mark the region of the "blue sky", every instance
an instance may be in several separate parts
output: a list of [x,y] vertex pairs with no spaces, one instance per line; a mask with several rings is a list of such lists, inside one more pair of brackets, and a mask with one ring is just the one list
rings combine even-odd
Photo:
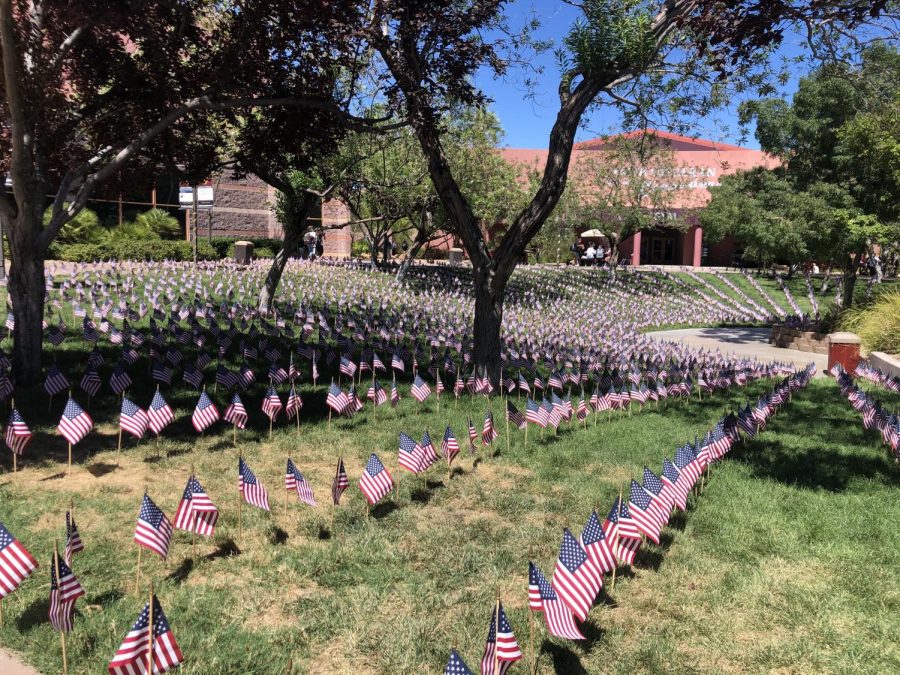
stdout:
[[[487,71],[479,73],[476,82],[493,100],[492,109],[499,118],[505,132],[503,144],[512,147],[545,148],[558,106],[556,90],[559,80],[559,70],[553,54],[550,50],[535,57],[530,63],[544,67],[544,73],[540,77],[533,97],[529,97],[525,81],[529,74],[524,68],[513,68],[503,80],[497,80]],[[512,28],[520,27],[532,13],[539,18],[541,25],[535,36],[543,40],[551,40],[558,44],[579,14],[577,9],[558,0],[513,0],[506,9]],[[719,111],[716,120],[698,120],[694,132],[698,136],[724,142],[735,143],[740,142],[735,109]],[[593,112],[577,136],[579,141],[601,135],[625,130],[615,110],[608,107],[601,107]],[[799,38],[788,35],[781,53],[792,55],[799,51]],[[742,144],[748,147],[759,148],[751,132],[749,138]],[[795,80],[788,83],[784,89],[785,94],[791,94],[797,86]]]

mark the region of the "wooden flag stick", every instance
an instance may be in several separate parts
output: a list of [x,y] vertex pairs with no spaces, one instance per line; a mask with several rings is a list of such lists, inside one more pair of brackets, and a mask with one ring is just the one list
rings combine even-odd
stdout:
[[154,627],[153,608],[154,602],[153,583],[151,579],[149,590],[149,605],[148,628],[147,661],[147,673],[153,673]]
[[509,421],[509,413],[508,408],[504,412],[505,423],[506,433],[506,450],[508,455],[510,449],[510,444]]
[[499,637],[500,601],[500,591],[498,587],[494,616],[494,624],[495,632],[494,630],[495,641],[493,659],[493,668],[492,672],[495,674],[499,674],[499,652],[497,643]]
[[68,444],[68,464],[67,475],[71,472],[72,464],[72,444],[70,441]]
[[236,440],[237,426],[236,421],[233,425],[233,444],[236,448]]
[[[57,591],[59,597],[62,593],[62,586],[59,562],[58,544],[55,544],[53,557],[57,586]],[[67,655],[65,635],[66,630],[59,630],[60,634],[62,653],[63,673],[67,673]]]
[[270,441],[272,437],[273,427],[273,416],[269,414],[269,432],[268,437]]
[[17,454],[14,450],[13,455],[13,462],[14,474],[17,473]]
[[528,421],[526,420],[525,432],[524,447],[527,451],[528,436],[528,432],[529,428]]
[[285,519],[286,517],[287,519],[288,511],[289,491],[286,487],[285,491],[284,510]]
[[139,544],[138,545],[137,567],[136,570],[136,580],[135,582],[136,592],[139,596],[140,586],[141,560],[142,556],[142,551],[143,547]]
[[535,630],[534,611],[529,609],[529,625],[530,641],[529,639],[530,647],[529,646],[530,654],[531,667],[530,671],[532,675],[533,675],[537,672],[536,664],[535,647],[534,649],[535,637]]
[[4,598],[0,597],[0,628],[4,627],[3,626],[3,599]]

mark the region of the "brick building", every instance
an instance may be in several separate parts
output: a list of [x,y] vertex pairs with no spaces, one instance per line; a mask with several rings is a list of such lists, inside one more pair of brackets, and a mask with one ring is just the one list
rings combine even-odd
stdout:
[[[223,236],[239,238],[283,238],[283,230],[275,214],[276,190],[255,176],[239,179],[227,174],[215,178],[212,182],[214,189],[214,207],[210,215],[202,211],[199,216],[199,232],[201,237],[208,234],[211,226],[211,232],[214,237]],[[324,228],[324,256],[338,258],[350,257],[352,241],[351,226],[335,227],[352,219],[348,207],[339,201],[329,199],[311,217],[312,229]]]
[[[699,266],[703,264],[716,266],[729,265],[739,251],[734,240],[727,238],[720,242],[708,242],[704,240],[702,227],[697,224],[697,212],[707,204],[711,197],[709,188],[718,185],[721,176],[760,166],[774,168],[778,160],[760,151],[701,139],[695,139],[660,131],[649,131],[672,151],[675,165],[681,179],[672,203],[664,211],[657,214],[660,225],[652,229],[641,231],[623,241],[619,246],[620,255],[634,265],[650,264]],[[570,167],[570,180],[577,183],[579,179],[579,169],[589,165],[608,149],[612,139],[599,138],[574,145]],[[543,169],[548,154],[548,150],[506,148],[500,151],[507,161],[529,169]],[[588,228],[572,222],[573,237]],[[633,136],[635,132],[623,136]]]

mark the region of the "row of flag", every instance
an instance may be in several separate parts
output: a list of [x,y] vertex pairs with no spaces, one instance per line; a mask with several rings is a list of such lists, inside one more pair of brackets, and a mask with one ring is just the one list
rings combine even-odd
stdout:
[[[661,531],[667,524],[674,510],[686,511],[688,497],[710,465],[724,457],[741,437],[744,428],[737,423],[740,414],[728,413],[709,431],[704,439],[678,448],[672,460],[664,458],[661,471],[658,475],[645,466],[641,483],[632,479],[627,498],[621,494],[615,498],[607,517],[601,522],[596,511],[591,512],[579,538],[564,528],[554,573],[549,581],[536,562],[528,561],[528,602],[530,611],[543,615],[549,633],[556,637],[572,640],[585,639],[577,623],[585,621],[604,583],[604,574],[615,572],[620,565],[631,565],[644,539],[659,544]],[[481,667],[482,675],[506,672],[522,655],[509,622],[499,602],[492,617]],[[765,412],[754,433],[789,399],[792,392],[806,386],[816,370],[811,365],[779,383],[763,404],[753,407]],[[445,675],[469,675],[474,673],[454,647],[445,668]]]
[[883,443],[889,447],[896,461],[900,461],[900,415],[896,412],[891,412],[885,409],[879,400],[874,398],[856,385],[851,375],[844,370],[842,364],[838,363],[829,371],[836,379],[842,393],[848,400],[854,409],[861,414],[863,425],[866,430],[876,429],[880,432]]

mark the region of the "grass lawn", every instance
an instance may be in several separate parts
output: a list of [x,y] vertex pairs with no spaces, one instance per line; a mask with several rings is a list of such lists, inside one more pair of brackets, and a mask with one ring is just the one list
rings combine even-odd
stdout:
[[[477,671],[494,596],[499,588],[512,626],[528,654],[527,562],[531,557],[550,575],[564,526],[578,533],[592,507],[605,512],[616,494],[647,463],[657,470],[664,454],[707,428],[723,411],[765,388],[760,382],[741,391],[580,428],[568,427],[544,442],[530,430],[528,449],[514,429],[509,453],[501,436],[498,457],[459,458],[450,482],[442,465],[422,477],[400,476],[399,497],[376,507],[368,520],[356,482],[368,453],[376,450],[396,477],[396,433],[419,436],[427,426],[437,446],[448,422],[463,446],[467,414],[480,430],[484,401],[465,399],[457,409],[444,397],[439,415],[433,397],[419,413],[412,398],[404,398],[396,415],[385,407],[328,425],[323,419],[324,389],[304,387],[304,420],[300,433],[282,421],[269,441],[259,410],[251,410],[251,430],[239,433],[238,449],[224,426],[198,440],[188,421],[193,398],[176,399],[180,423],[165,432],[158,460],[152,443],[127,440],[117,469],[115,429],[107,423],[77,448],[73,475],[61,477],[65,444],[44,425],[31,445],[24,469],[14,477],[7,452],[0,478],[0,518],[43,565],[5,604],[0,640],[45,673],[60,672],[60,641],[47,622],[48,568],[53,541],[64,542],[64,512],[71,498],[86,548],[72,565],[85,588],[68,642],[71,672],[101,673],[144,604],[134,587],[137,551],[131,537],[144,488],[171,519],[192,466],[221,513],[214,541],[200,541],[193,561],[189,534],[175,533],[168,563],[144,552],[143,579],[152,579],[185,657],[185,673],[387,673],[440,673],[453,644]],[[644,546],[633,571],[622,571],[614,591],[601,597],[583,630],[589,639],[579,644],[550,639],[537,622],[538,672],[899,672],[900,660],[896,638],[900,620],[900,495],[898,470],[830,380],[816,380],[771,423],[769,429],[714,468],[706,491],[665,531],[661,547]],[[242,538],[238,543],[236,467],[240,450],[270,493],[271,515],[245,505]],[[283,470],[288,454],[309,479],[322,506],[315,510],[292,503],[284,514]],[[352,483],[330,529],[329,488],[337,454],[343,453]],[[504,430],[498,402],[493,403],[499,428]]]

